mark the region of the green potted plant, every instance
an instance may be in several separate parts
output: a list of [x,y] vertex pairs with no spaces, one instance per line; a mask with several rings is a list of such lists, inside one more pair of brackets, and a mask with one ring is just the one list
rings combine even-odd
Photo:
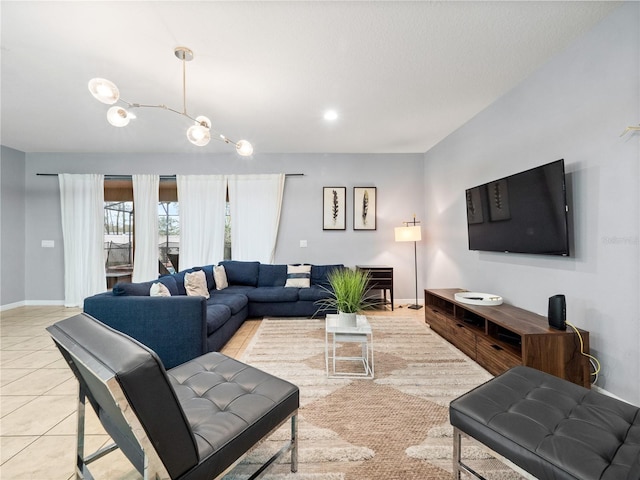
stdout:
[[346,268],[341,268],[332,271],[328,276],[328,281],[331,288],[324,288],[330,293],[330,298],[323,299],[316,302],[320,307],[317,312],[329,310],[337,310],[343,324],[356,325],[356,314],[365,309],[375,304],[369,296],[368,282],[369,278],[368,272]]

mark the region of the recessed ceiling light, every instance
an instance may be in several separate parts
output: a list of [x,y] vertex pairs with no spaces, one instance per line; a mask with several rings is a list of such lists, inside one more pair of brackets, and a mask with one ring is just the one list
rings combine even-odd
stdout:
[[335,121],[338,117],[338,115],[336,111],[334,110],[327,110],[324,115],[324,119],[328,121]]

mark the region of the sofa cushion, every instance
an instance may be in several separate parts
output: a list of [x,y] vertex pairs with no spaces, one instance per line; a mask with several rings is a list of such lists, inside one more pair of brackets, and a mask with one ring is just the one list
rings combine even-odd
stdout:
[[244,295],[258,287],[239,285],[230,285],[225,289],[214,292],[216,295],[239,294]]
[[225,305],[229,307],[232,315],[235,315],[241,311],[246,307],[248,303],[248,299],[246,295],[240,294],[224,293],[226,294],[219,294],[219,292],[215,292],[207,301],[207,305],[214,305],[218,304]]
[[203,271],[199,270],[199,271],[190,272],[185,274],[184,279],[185,290],[186,290],[188,296],[202,296],[209,299],[209,291],[207,285],[206,277]]
[[171,295],[167,287],[163,284],[159,282],[154,282],[151,287],[150,290],[150,296],[162,296],[166,297],[171,296]]
[[211,334],[221,327],[223,325],[230,319],[232,314],[230,309],[227,305],[219,304],[207,304],[206,313],[207,335]]
[[229,287],[225,269],[223,265],[217,265],[213,267],[213,273],[216,290],[221,290]]
[[173,273],[174,280],[175,278],[177,288],[180,295],[187,295],[184,283],[184,278],[187,273],[191,273],[195,270],[191,269],[186,269],[175,273],[174,275]]
[[300,289],[298,293],[299,300],[304,301],[316,301],[324,299],[331,298],[332,296],[330,292],[319,286],[312,286],[309,288]]
[[305,288],[310,288],[310,277],[311,265],[287,265],[287,280],[284,287]]
[[333,265],[312,265],[311,272],[311,285],[320,285],[329,288],[330,286],[328,279],[328,275],[335,269],[344,268],[344,265],[340,264]]
[[257,286],[259,272],[260,262],[238,261],[224,261],[219,263],[224,266],[229,285]]
[[137,283],[119,282],[115,284],[112,290],[114,296],[149,296],[151,287],[155,281],[150,281],[148,282],[139,282]]
[[205,265],[207,266],[194,267],[193,270],[195,271],[202,270],[205,274],[207,285],[207,290],[211,290],[215,289],[214,269],[214,265]]
[[258,287],[280,287],[284,286],[287,279],[287,265],[280,264],[276,265],[272,264],[261,264],[259,270]]
[[213,265],[206,266],[202,266],[186,269],[171,275],[174,279],[176,283],[178,294],[183,295],[187,295],[184,283],[185,274],[190,273],[197,271],[204,271],[205,275],[207,288],[209,291],[215,289],[215,284],[213,274]]
[[277,302],[294,302],[298,301],[298,288],[278,287],[258,287],[246,293],[246,294],[250,302],[266,302],[270,303]]
[[166,286],[172,296],[179,295],[179,293],[176,280],[173,275],[166,275],[159,277],[157,281]]

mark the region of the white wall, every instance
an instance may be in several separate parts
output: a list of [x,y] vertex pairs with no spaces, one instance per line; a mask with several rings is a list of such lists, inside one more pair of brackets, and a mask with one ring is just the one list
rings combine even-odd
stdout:
[[[250,159],[230,155],[124,154],[93,154],[35,153],[26,155],[26,288],[25,299],[30,303],[47,301],[51,303],[59,302],[64,298],[63,277],[63,256],[58,179],[54,176],[38,176],[37,173],[97,173],[112,174],[155,173],[160,174],[301,173],[305,176],[287,177],[275,259],[275,263],[343,263],[350,266],[358,264],[386,264],[394,267],[396,299],[414,299],[413,246],[394,242],[393,228],[410,219],[415,212],[420,218],[423,213],[422,188],[424,163],[422,154],[393,155],[313,154],[256,154]],[[343,231],[322,231],[322,190],[323,186],[347,186],[347,229]],[[353,231],[353,199],[354,186],[377,186],[377,231]],[[41,248],[41,240],[55,240],[55,249]],[[300,240],[307,240],[308,248],[300,248]]]
[[[548,297],[558,293],[567,295],[567,320],[590,332],[591,349],[604,366],[598,385],[625,399],[640,404],[639,229],[640,206],[639,193],[640,132],[619,138],[625,127],[640,123],[640,3],[630,2],[623,6],[513,90],[425,154],[425,205],[429,237],[425,267],[427,287],[459,287],[502,295],[507,302],[546,316]],[[572,258],[474,252],[468,251],[464,189],[561,158],[565,158],[574,236]]]
[[21,306],[25,298],[25,274],[24,270],[25,250],[25,195],[24,190],[25,168],[25,157],[24,153],[2,146],[0,152],[0,204],[1,208],[0,217],[0,265],[2,266],[0,276],[0,305],[10,307]]

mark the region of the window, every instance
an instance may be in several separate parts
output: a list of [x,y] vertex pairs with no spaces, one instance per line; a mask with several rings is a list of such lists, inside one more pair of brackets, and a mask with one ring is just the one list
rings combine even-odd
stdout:
[[[134,219],[133,188],[131,179],[112,179],[106,178],[104,182],[105,193],[104,216],[104,241],[105,265],[108,273],[131,273],[133,269],[133,257],[135,249],[135,232]],[[172,273],[178,270],[180,233],[179,214],[179,204],[177,200],[177,187],[175,178],[161,178],[159,189],[158,220],[159,241],[158,250],[158,257],[161,264],[159,273]],[[231,226],[230,205],[227,191],[227,196],[225,212],[225,233],[224,260],[231,260]]]
[[231,226],[230,205],[228,197],[228,190],[227,193],[227,198],[225,206],[225,225],[224,248],[224,260],[231,260]]
[[[132,179],[105,179],[104,186],[105,191],[104,218],[104,245],[105,265],[108,274],[123,273],[131,274],[133,270],[133,257],[135,249],[135,236],[133,190]],[[159,191],[158,218],[158,243],[159,273],[171,273],[177,270],[179,251],[179,208],[177,200],[177,189],[175,179],[161,179]]]
[[104,255],[107,274],[131,274],[133,267],[133,244],[134,240],[133,211],[133,192],[131,180],[104,180]]
[[180,228],[179,221],[179,213],[178,202],[160,201],[158,207],[159,251],[159,258],[171,274],[178,271],[179,245]]
[[105,264],[108,273],[131,273],[133,269],[133,201],[105,201],[104,210],[104,242]]

